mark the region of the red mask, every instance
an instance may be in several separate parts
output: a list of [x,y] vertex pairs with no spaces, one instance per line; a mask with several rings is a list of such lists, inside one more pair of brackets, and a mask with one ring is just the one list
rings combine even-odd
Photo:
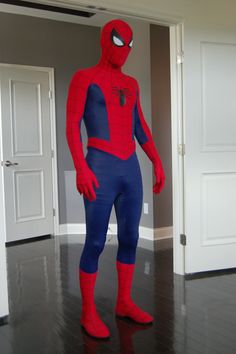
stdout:
[[126,22],[122,20],[116,19],[117,20],[112,20],[108,22],[102,27],[100,43],[102,49],[102,53],[101,62],[117,67],[121,67],[125,62],[132,47],[133,41],[133,35],[131,27]]

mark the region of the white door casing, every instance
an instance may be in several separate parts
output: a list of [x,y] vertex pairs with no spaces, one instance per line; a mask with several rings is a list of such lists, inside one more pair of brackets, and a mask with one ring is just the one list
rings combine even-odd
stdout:
[[51,107],[49,91],[49,73],[41,71],[33,67],[29,68],[17,66],[9,66],[0,65],[1,95],[2,152],[1,163],[3,169],[4,183],[5,216],[6,228],[6,241],[12,241],[45,235],[54,233],[53,198],[52,159],[52,128],[50,107]]
[[202,30],[198,29],[194,31],[189,30],[185,43],[185,82],[186,86],[185,95],[185,106],[186,110],[185,121],[185,134],[186,144],[185,167],[185,228],[187,240],[185,252],[185,273],[191,273],[236,267],[236,121],[236,30],[208,29]]

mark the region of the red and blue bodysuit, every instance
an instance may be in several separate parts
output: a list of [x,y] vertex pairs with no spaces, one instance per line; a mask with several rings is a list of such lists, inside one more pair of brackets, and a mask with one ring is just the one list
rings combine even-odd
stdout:
[[[86,238],[79,266],[79,277],[82,300],[82,310],[81,323],[86,332],[94,337],[103,338],[109,337],[109,330],[97,312],[94,300],[94,289],[98,268],[98,261],[105,244],[111,210],[114,204],[117,220],[118,250],[116,264],[118,275],[118,293],[115,311],[117,316],[128,317],[136,322],[145,324],[153,322],[153,317],[138,307],[133,301],[130,294],[135,262],[136,249],[139,235],[139,224],[142,210],[143,196],[143,189],[141,172],[136,152],[136,139],[153,164],[156,180],[153,190],[156,194],[162,190],[165,180],[162,164],[154,144],[150,130],[144,118],[140,102],[140,89],[136,79],[123,73],[121,67],[125,62],[133,44],[133,35],[132,30],[128,24],[122,20],[112,20],[103,26],[100,41],[102,52],[100,60],[94,67],[77,70],[70,81],[66,109],[66,135],[76,171],[76,183],[79,193],[83,195],[86,221]],[[88,138],[86,156],[84,158],[81,131],[81,124],[83,118]]]

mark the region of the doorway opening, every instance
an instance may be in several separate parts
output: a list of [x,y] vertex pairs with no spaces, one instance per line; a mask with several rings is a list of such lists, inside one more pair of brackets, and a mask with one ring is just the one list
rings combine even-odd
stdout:
[[[114,17],[114,13],[109,13],[108,10],[105,14],[96,10],[98,16],[100,16],[100,24],[118,16],[128,21],[144,23],[150,26],[162,26],[164,23],[169,32],[169,36],[170,50],[169,54],[170,64],[170,75],[171,81],[170,90],[171,112],[171,134],[172,166],[173,170],[169,174],[171,175],[173,188],[170,204],[172,200],[173,208],[172,216],[173,225],[166,225],[163,227],[173,227],[173,241],[174,246],[173,250],[174,258],[174,272],[180,274],[184,274],[184,257],[183,248],[180,244],[179,239],[179,234],[184,233],[183,212],[183,183],[182,158],[178,152],[178,145],[182,143],[183,139],[182,110],[182,69],[181,65],[178,65],[176,59],[182,50],[182,38],[183,26],[174,21],[170,22],[156,19],[142,18],[141,20],[140,16],[133,14],[132,16],[127,14],[117,13]],[[156,206],[154,204],[154,222],[153,227],[158,229],[161,228],[158,220],[158,209],[157,213],[155,208],[160,209],[160,205]],[[83,19],[82,23],[87,26],[90,20],[88,19]],[[151,171],[150,162],[147,160],[146,165],[149,171]],[[156,140],[158,147],[158,141],[161,132],[158,132]],[[152,126],[155,130],[156,128],[152,118]],[[143,90],[143,96],[147,93]],[[151,101],[151,91],[149,97]],[[149,106],[149,111],[151,110],[151,106]],[[143,232],[147,231],[147,227]],[[143,52],[142,55],[147,54]],[[98,23],[93,25],[98,25]]]

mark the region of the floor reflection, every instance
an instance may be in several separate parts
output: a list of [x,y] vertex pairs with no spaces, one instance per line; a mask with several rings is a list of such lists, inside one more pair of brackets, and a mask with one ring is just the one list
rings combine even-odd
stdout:
[[76,235],[53,238],[7,247],[7,253],[10,307],[9,324],[0,327],[0,354],[41,354],[82,353],[89,354],[102,353],[141,354],[164,353],[191,354],[197,353],[218,354],[232,354],[236,352],[236,338],[234,331],[236,324],[236,278],[235,274],[186,281],[183,276],[173,275],[172,248],[172,241],[168,240],[156,243],[155,252],[140,247],[137,252],[137,260],[133,284],[132,295],[137,304],[154,315],[154,325],[139,325],[127,320],[117,319],[114,314],[117,286],[117,277],[115,265],[117,246],[107,243],[99,262],[99,271],[95,291],[97,308],[105,323],[109,326],[111,333],[111,340],[97,340],[90,337],[84,332],[79,323],[81,302],[78,279],[78,268],[82,245]]

